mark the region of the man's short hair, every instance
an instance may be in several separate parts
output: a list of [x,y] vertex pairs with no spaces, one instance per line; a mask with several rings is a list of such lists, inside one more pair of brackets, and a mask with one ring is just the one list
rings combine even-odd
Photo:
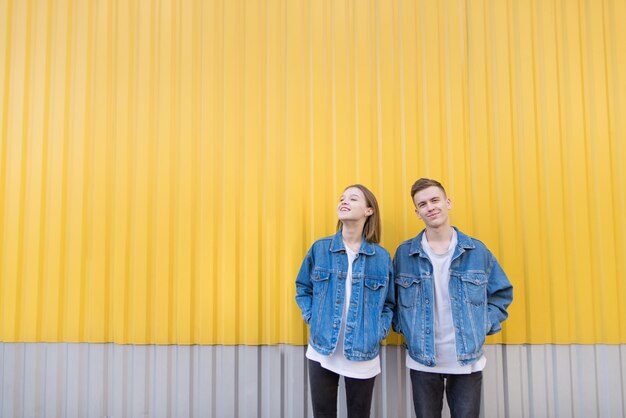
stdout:
[[411,198],[414,199],[415,194],[427,188],[432,187],[437,187],[441,189],[447,198],[446,192],[444,188],[441,183],[435,180],[426,178],[421,178],[416,181],[413,185],[411,189]]

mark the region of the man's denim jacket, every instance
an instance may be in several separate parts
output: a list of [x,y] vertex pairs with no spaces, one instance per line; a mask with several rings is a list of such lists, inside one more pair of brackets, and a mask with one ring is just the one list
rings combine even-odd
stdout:
[[[501,330],[501,324],[508,316],[506,308],[512,303],[513,292],[512,285],[495,258],[483,243],[464,234],[456,229],[458,242],[453,254],[450,269],[449,292],[455,334],[457,359],[461,365],[471,364],[481,357],[486,335],[494,334]],[[427,366],[435,366],[434,327],[434,308],[433,267],[421,245],[423,230],[418,236],[401,244],[398,248],[394,257],[395,288],[398,302],[394,312],[393,329],[405,336],[409,355],[416,361]]]
[[[349,309],[345,326],[344,353],[348,360],[370,360],[378,355],[380,343],[387,335],[391,325],[394,304],[393,269],[389,253],[380,246],[363,240],[361,247],[352,267],[352,286]],[[348,267],[348,260],[340,230],[334,235],[316,241],[306,255],[296,279],[296,301],[302,312],[303,319],[310,327],[309,343],[315,350],[323,355],[330,355],[336,348],[344,307],[345,286]]]

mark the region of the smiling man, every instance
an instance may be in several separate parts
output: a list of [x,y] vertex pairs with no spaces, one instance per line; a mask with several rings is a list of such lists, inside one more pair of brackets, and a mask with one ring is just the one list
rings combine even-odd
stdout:
[[417,216],[425,223],[425,229],[414,238],[406,241],[399,246],[394,257],[394,273],[397,301],[393,322],[394,329],[404,335],[408,350],[406,365],[410,370],[414,406],[417,417],[441,417],[444,389],[452,417],[479,417],[482,385],[482,372],[487,362],[482,350],[486,336],[500,331],[502,322],[508,317],[507,308],[512,301],[512,285],[495,258],[482,242],[466,235],[450,224],[448,213],[453,205],[443,186],[436,180],[421,178],[414,183],[411,192]]

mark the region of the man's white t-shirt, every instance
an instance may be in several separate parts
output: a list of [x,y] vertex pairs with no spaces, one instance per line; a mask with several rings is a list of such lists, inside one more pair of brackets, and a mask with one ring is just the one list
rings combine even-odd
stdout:
[[433,266],[434,303],[435,353],[435,366],[429,367],[417,362],[407,355],[406,360],[406,366],[411,369],[426,372],[446,374],[467,374],[483,370],[486,364],[486,359],[484,355],[475,362],[469,365],[462,365],[457,361],[455,331],[452,314],[449,292],[450,267],[454,250],[457,244],[457,233],[453,229],[453,235],[448,249],[442,254],[434,253],[427,240],[426,233],[423,234],[421,243]]
[[362,361],[353,361],[346,358],[343,351],[343,344],[345,333],[345,326],[350,302],[352,283],[352,265],[357,256],[344,242],[348,259],[348,267],[345,290],[344,307],[338,339],[336,348],[332,354],[325,356],[317,352],[314,348],[309,345],[306,352],[306,357],[311,360],[319,362],[322,367],[340,375],[352,378],[363,379],[368,379],[378,375],[381,371],[379,355],[370,360]]

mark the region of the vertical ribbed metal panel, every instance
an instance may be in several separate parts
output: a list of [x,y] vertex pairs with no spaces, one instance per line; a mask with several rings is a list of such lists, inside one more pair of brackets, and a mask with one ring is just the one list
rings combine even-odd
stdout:
[[[303,346],[143,346],[100,344],[2,343],[0,349],[0,416],[15,417],[45,416],[50,417],[75,416],[226,417],[312,417]],[[623,400],[626,393],[623,359],[626,347],[616,345],[507,345],[491,345],[485,350],[488,361],[484,374],[482,417],[620,417],[626,414]],[[405,358],[402,348],[389,346],[382,351],[383,373],[377,377],[372,408],[373,418],[413,417],[410,379],[404,364]],[[346,417],[344,385],[340,381],[339,417]],[[450,417],[446,405],[444,416]]]
[[294,301],[294,277],[307,247],[317,238],[333,233],[336,200],[343,186],[356,182],[369,184],[381,202],[384,244],[390,251],[421,228],[407,195],[412,182],[421,175],[442,179],[453,199],[453,223],[484,241],[494,251],[515,284],[516,298],[503,333],[489,341],[512,343],[626,343],[626,146],[626,59],[620,30],[626,26],[626,3],[622,0],[480,0],[476,1],[150,0],[0,0],[0,341],[55,341],[178,344],[304,344],[307,334]]

